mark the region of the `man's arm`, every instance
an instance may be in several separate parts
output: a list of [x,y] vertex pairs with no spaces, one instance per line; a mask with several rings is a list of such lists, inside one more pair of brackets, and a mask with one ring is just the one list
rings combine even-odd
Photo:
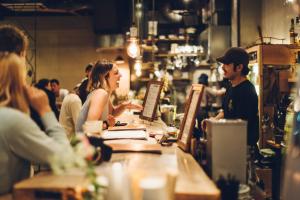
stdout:
[[219,112],[215,117],[212,117],[212,119],[216,119],[217,120],[225,118],[224,117],[224,111]]
[[[225,118],[224,117],[224,111],[219,112],[215,117],[208,118],[210,119],[217,120]],[[208,119],[204,119],[201,123],[201,126],[202,130],[206,131],[206,127],[207,127],[206,123]]]

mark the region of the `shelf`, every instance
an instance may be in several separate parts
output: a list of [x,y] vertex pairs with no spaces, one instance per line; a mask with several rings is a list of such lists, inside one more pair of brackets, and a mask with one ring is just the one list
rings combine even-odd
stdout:
[[185,54],[181,53],[168,53],[166,54],[157,54],[154,56],[159,57],[168,57],[181,56],[185,56],[187,57],[192,56],[190,57],[195,56],[199,56],[203,54],[197,53],[183,53]]
[[186,39],[184,38],[175,38],[171,39],[168,38],[164,39],[157,39],[157,42],[186,42]]
[[153,79],[147,78],[138,78],[134,81],[148,82],[152,80]]
[[[155,38],[154,40],[153,38],[153,42],[186,42],[188,40],[190,39],[182,38],[172,38],[174,39],[167,38],[163,39]],[[147,43],[148,43],[152,42],[152,41],[151,39],[144,39],[146,40],[142,40]]]
[[190,82],[191,80],[187,78],[173,78],[173,81],[183,81]]

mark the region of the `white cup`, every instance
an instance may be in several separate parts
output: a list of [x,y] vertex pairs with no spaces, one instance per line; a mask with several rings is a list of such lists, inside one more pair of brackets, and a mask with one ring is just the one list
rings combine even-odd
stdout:
[[142,192],[142,200],[165,200],[167,199],[166,180],[166,179],[159,177],[150,177],[148,178],[142,179],[140,183],[140,188]]
[[103,127],[103,121],[86,121],[83,126],[83,131],[88,135],[101,135]]

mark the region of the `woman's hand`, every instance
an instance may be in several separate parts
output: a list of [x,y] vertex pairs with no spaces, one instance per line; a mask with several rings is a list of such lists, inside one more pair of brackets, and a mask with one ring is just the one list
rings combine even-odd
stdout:
[[134,104],[129,101],[130,102],[124,102],[123,105],[124,105],[126,109],[132,109],[141,111],[143,108],[144,107],[138,104]]
[[108,115],[107,120],[109,127],[113,127],[115,125],[116,121],[115,117],[112,115]]
[[43,116],[46,112],[50,112],[51,110],[49,103],[48,97],[45,92],[41,90],[34,87],[29,86],[25,86],[25,90],[29,101],[29,103],[33,108],[34,110],[38,112],[40,116]]

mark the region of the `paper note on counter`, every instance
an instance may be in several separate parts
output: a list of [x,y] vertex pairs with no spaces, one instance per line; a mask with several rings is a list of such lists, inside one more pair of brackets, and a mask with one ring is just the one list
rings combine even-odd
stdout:
[[102,138],[106,140],[121,139],[142,139],[146,140],[147,139],[147,135],[145,131],[139,130],[132,130],[128,131],[104,131],[102,137]]

